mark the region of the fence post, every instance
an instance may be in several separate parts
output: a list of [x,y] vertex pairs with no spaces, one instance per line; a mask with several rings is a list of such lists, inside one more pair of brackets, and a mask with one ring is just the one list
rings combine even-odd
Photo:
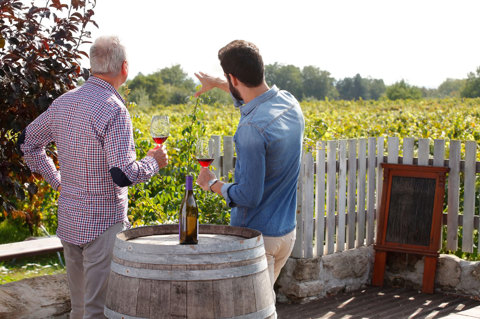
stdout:
[[360,247],[364,245],[365,235],[365,205],[366,169],[366,139],[359,139],[358,148],[358,164],[357,197],[357,216],[356,243],[356,247]]
[[304,238],[303,234],[304,230],[303,202],[303,191],[304,169],[304,154],[302,151],[302,157],[300,169],[297,186],[297,199],[296,222],[296,238],[293,250],[291,256],[295,258],[304,258]]
[[474,217],[475,195],[476,164],[476,141],[467,141],[465,144],[465,157],[464,190],[464,204],[463,223],[462,251],[472,253],[473,251],[473,231]]
[[315,206],[316,218],[316,246],[315,244],[316,252],[316,256],[322,256],[324,253],[325,222],[325,146],[326,148],[325,142],[318,142],[317,147],[316,186]]
[[232,136],[224,136],[223,139],[223,143],[224,155],[223,160],[222,175],[228,177],[228,173],[232,170],[233,170],[233,159],[234,155],[233,138]]
[[326,202],[327,216],[326,242],[327,248],[327,253],[331,255],[334,251],[335,233],[335,207],[336,173],[336,157],[337,141],[328,141],[327,148],[327,198]]
[[357,161],[356,163],[357,155],[356,151],[357,141],[354,139],[349,139],[348,142],[348,170],[347,207],[348,211],[347,220],[347,248],[349,249],[354,248],[355,244],[356,226],[355,228],[356,218],[356,189]]
[[460,155],[461,143],[457,140],[450,140],[450,151],[449,164],[450,170],[448,180],[448,207],[447,230],[447,250],[456,251],[458,246],[458,218],[459,204],[460,168]]
[[314,162],[312,154],[310,152],[306,152],[304,157],[304,161],[303,198],[304,203],[302,209],[303,209],[304,231],[304,258],[313,258],[313,224],[314,202]]
[[216,135],[212,135],[209,141],[209,152],[210,154],[214,160],[212,164],[212,165],[215,169],[214,173],[218,179],[221,175],[222,177],[221,166],[221,149],[220,136]]

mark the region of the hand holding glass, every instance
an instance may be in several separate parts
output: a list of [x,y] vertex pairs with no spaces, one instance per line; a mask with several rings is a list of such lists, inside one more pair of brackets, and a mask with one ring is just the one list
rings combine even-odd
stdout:
[[167,139],[169,135],[170,124],[169,123],[169,117],[164,115],[156,115],[152,117],[152,119],[150,128],[150,132],[152,137],[155,142],[159,145],[163,144]]
[[205,168],[208,168],[214,160],[213,155],[209,155],[209,147],[208,138],[204,137],[202,137],[197,139],[196,144],[196,159],[201,166]]

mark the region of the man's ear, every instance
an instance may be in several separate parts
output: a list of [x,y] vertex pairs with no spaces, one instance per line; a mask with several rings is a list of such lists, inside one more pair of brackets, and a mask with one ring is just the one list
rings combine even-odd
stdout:
[[123,74],[121,75],[128,76],[128,62],[125,60],[122,64],[121,72]]
[[231,82],[234,87],[238,86],[239,82],[238,78],[237,78],[233,75],[229,73],[228,75],[230,78],[230,80]]

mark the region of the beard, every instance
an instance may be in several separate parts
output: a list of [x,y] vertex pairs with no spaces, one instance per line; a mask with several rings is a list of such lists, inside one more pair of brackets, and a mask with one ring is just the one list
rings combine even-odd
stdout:
[[228,86],[229,84],[229,89],[231,93],[234,98],[240,101],[243,101],[243,98],[242,98],[240,93],[232,84],[229,76],[227,76]]

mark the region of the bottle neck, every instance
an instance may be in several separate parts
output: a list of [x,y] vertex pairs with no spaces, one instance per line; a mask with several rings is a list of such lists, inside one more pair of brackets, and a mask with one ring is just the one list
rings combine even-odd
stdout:
[[193,190],[193,177],[191,175],[187,175],[186,178],[186,189],[185,189],[186,191]]

